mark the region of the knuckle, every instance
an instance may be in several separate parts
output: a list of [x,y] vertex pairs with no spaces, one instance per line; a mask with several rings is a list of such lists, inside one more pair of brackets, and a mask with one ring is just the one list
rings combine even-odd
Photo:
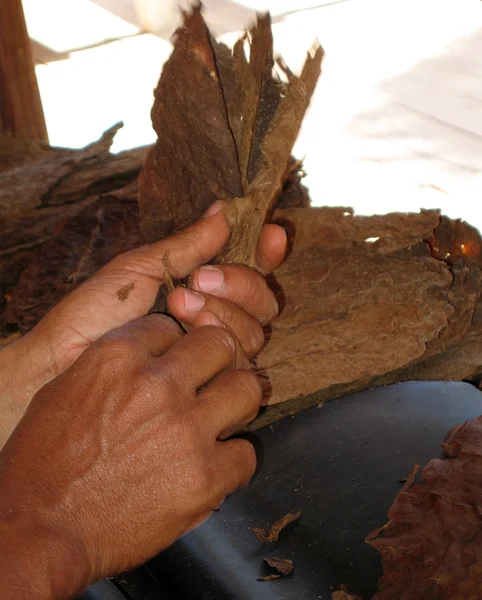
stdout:
[[257,376],[252,371],[246,370],[241,370],[237,372],[238,374],[238,380],[236,385],[238,385],[242,388],[244,397],[248,400],[249,407],[258,408],[260,407],[262,396],[262,390],[260,382]]
[[201,335],[204,335],[210,342],[217,351],[225,351],[231,357],[236,355],[236,340],[233,333],[226,329],[223,329],[219,327],[207,326],[199,330]]
[[211,462],[205,458],[198,461],[197,472],[197,478],[198,488],[203,492],[207,492],[211,490],[214,486],[215,476],[215,470]]
[[242,482],[241,485],[247,485],[256,471],[257,461],[256,453],[253,445],[247,440],[239,439],[235,441],[238,443],[237,453],[236,453],[238,464],[236,465],[240,473]]
[[197,223],[196,223],[183,229],[174,234],[171,239],[176,243],[185,248],[189,248],[190,253],[194,254],[194,261],[199,264],[207,263],[210,257],[207,256],[203,248],[204,244],[203,233],[197,226]]
[[[179,353],[174,356],[165,355],[156,359],[152,372],[151,378],[154,384],[162,388],[165,398],[173,407],[175,412],[183,412],[188,401],[192,399],[192,396],[195,392],[189,384],[188,372],[197,368],[189,358],[189,354],[183,353],[183,356]],[[190,416],[186,414],[186,419]]]
[[269,288],[266,283],[267,290],[270,296],[270,300],[268,309],[263,322],[268,323],[272,321],[278,317],[279,313],[279,304],[277,299],[274,293]]
[[254,268],[250,268],[245,277],[245,283],[242,289],[242,304],[249,304],[250,306],[257,307],[256,315],[261,322],[268,322],[272,320],[277,316],[279,308],[278,303],[273,293],[269,287],[264,277]]
[[189,482],[189,486],[192,492],[200,497],[206,497],[214,486],[215,476],[215,471],[210,462],[205,456],[196,456],[191,461],[190,465],[187,467],[186,472]]
[[124,363],[138,362],[139,356],[138,348],[132,337],[123,332],[115,331],[104,335],[96,344],[102,356],[102,360],[112,363],[112,362],[125,364]]
[[136,273],[143,276],[158,277],[160,269],[159,264],[159,259],[157,255],[153,250],[152,245],[145,245],[140,247],[127,251],[119,255],[103,267],[103,271],[115,272],[121,274],[129,274]]
[[178,382],[171,369],[164,365],[158,365],[154,366],[149,366],[142,372],[139,385],[144,397],[147,399],[157,398],[173,404],[173,399],[178,398],[180,392]]
[[257,458],[256,453],[254,447],[250,442],[246,442],[247,445],[246,450],[246,463],[247,475],[248,479],[246,483],[247,484],[255,474],[257,466]]
[[178,444],[179,448],[181,448],[190,465],[196,459],[203,455],[203,447],[206,442],[206,435],[205,431],[197,413],[191,409],[181,405],[176,411],[172,425],[172,432]]
[[249,342],[250,350],[250,354],[254,355],[258,353],[262,348],[264,344],[265,340],[263,328],[261,326],[258,322],[255,322],[250,329],[250,337]]
[[148,320],[149,327],[152,327],[160,330],[164,336],[168,335],[168,336],[173,338],[174,340],[178,340],[182,338],[184,334],[179,324],[170,317],[168,315],[156,313],[152,313],[143,319]]
[[146,247],[145,245],[144,247],[136,248],[125,252],[112,259],[108,264],[103,267],[102,271],[114,271],[127,269],[129,270],[136,271],[139,264],[139,257],[142,257]]
[[263,279],[261,275],[252,267],[244,267],[242,273],[241,271],[242,276],[243,284],[241,288],[241,297],[244,302],[250,301],[254,298],[256,301],[260,295],[260,283]]

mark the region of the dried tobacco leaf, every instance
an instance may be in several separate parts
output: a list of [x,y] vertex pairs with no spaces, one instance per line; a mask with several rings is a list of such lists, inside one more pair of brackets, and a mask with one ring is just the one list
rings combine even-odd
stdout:
[[273,524],[268,531],[264,529],[258,528],[254,528],[253,531],[258,541],[263,542],[277,542],[280,534],[283,529],[292,522],[298,519],[301,515],[301,511],[295,513],[289,513],[284,516]]
[[263,559],[270,567],[276,569],[280,574],[284,575],[288,575],[292,572],[294,568],[294,564],[292,560],[288,559],[283,559],[276,557],[268,557]]
[[[471,380],[478,384],[482,375],[482,297],[481,264],[459,257],[453,265],[432,257],[427,242],[442,223],[445,230],[455,229],[460,237],[482,244],[482,240],[469,225],[441,217],[438,211],[423,211],[419,214],[396,214],[368,217],[355,217],[349,209],[339,208],[310,209],[308,217],[303,209],[276,210],[273,218],[295,233],[291,253],[286,261],[276,272],[277,287],[282,290],[282,314],[273,324],[269,341],[255,361],[264,386],[264,402],[269,405],[250,426],[251,431],[321,402],[370,387],[412,380]],[[366,240],[377,237],[378,241],[369,244]],[[300,302],[299,298],[309,298],[310,302]]]
[[138,149],[116,155],[109,154],[110,145],[120,125],[116,125],[105,133],[100,140],[81,150],[70,150],[28,146],[25,161],[21,148],[13,157],[9,167],[0,172],[0,311],[0,335],[8,335],[13,327],[25,332],[38,322],[44,314],[79,283],[120,253],[140,244],[141,238],[138,221],[137,192],[137,178],[146,155],[146,149]]
[[[272,323],[270,339],[255,360],[258,372],[267,376],[264,403],[271,405],[324,390],[333,397],[350,391],[349,386],[356,381],[365,389],[375,378],[407,366],[425,356],[428,341],[435,340],[454,314],[454,306],[445,296],[450,291],[464,297],[465,290],[453,285],[453,277],[447,264],[427,257],[410,256],[398,257],[399,250],[410,245],[418,233],[418,240],[432,233],[439,220],[437,211],[415,215],[389,215],[373,217],[344,216],[345,209],[310,209],[309,221],[305,216],[305,209],[276,210],[274,218],[296,229],[291,254],[276,272],[277,285],[283,290],[283,309],[277,320]],[[364,241],[373,237],[380,237],[377,245]],[[471,297],[472,311],[477,298]]]
[[[300,77],[296,77],[280,59],[276,61],[277,68],[283,73],[284,81],[274,73],[273,45],[269,15],[259,17],[256,25],[237,42],[232,51],[212,38],[204,22],[200,4],[184,15],[184,25],[177,33],[172,55],[166,63],[156,90],[152,114],[153,127],[158,135],[157,143],[149,155],[139,181],[139,202],[143,232],[148,242],[160,239],[177,227],[181,227],[197,219],[215,199],[229,200],[228,217],[231,228],[231,239],[217,261],[254,264],[255,249],[261,228],[288,176],[291,151],[320,74],[323,52],[318,43],[307,57]],[[249,46],[249,60],[244,47]]]
[[180,228],[196,220],[216,199],[243,196],[243,189],[236,146],[229,124],[223,92],[219,80],[210,34],[197,5],[191,13],[184,13],[184,26],[178,30],[173,52],[164,66],[159,83],[154,93],[155,100],[151,113],[153,125],[158,137],[155,147],[150,151],[139,179],[139,202],[142,230],[147,241],[151,242],[163,238],[175,228]]
[[381,552],[384,574],[380,581],[380,591],[374,596],[374,600],[452,600],[477,600],[481,598],[482,579],[482,416],[451,430],[445,440],[443,446],[447,458],[433,460],[422,470],[420,483],[415,482],[418,465],[413,471],[388,513],[389,523],[369,535],[366,541]]

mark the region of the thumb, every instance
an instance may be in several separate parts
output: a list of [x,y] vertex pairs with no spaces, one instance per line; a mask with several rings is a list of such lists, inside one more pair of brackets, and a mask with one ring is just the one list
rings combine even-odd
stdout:
[[133,250],[120,255],[100,271],[99,275],[106,270],[127,269],[143,276],[151,277],[161,283],[165,281],[164,275],[166,256],[173,276],[177,278],[185,277],[198,267],[208,262],[219,253],[229,237],[229,227],[224,213],[227,203],[223,201],[218,201],[211,205],[204,215],[192,225],[160,241]]

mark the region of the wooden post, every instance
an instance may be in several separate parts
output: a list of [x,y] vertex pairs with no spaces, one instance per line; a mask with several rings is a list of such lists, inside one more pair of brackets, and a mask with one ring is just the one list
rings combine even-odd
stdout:
[[21,0],[0,0],[0,133],[39,141],[48,142],[48,135],[35,70],[33,57]]

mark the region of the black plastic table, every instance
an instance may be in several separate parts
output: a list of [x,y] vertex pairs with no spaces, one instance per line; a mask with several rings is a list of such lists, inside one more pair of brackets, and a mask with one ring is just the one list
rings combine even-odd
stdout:
[[[423,465],[440,454],[440,445],[446,432],[457,424],[482,414],[482,393],[470,384],[450,382],[412,382],[366,391],[305,411],[262,430],[253,435],[260,457],[260,470],[249,487],[233,495],[208,521],[140,569],[115,579],[113,591],[133,600],[330,600],[332,592],[344,584],[351,590],[368,599],[374,593],[381,570],[379,554],[364,542],[365,537],[373,530],[386,522],[386,514],[401,486],[400,480],[408,476],[415,463]],[[277,543],[269,544],[257,542],[252,527],[265,527],[289,512],[302,511],[301,518],[284,529]],[[292,559],[295,565],[293,574],[279,579],[261,582],[256,579],[272,572],[263,563],[263,558],[270,556]],[[95,586],[89,590],[89,599],[108,599],[104,581],[103,595],[95,596]]]

